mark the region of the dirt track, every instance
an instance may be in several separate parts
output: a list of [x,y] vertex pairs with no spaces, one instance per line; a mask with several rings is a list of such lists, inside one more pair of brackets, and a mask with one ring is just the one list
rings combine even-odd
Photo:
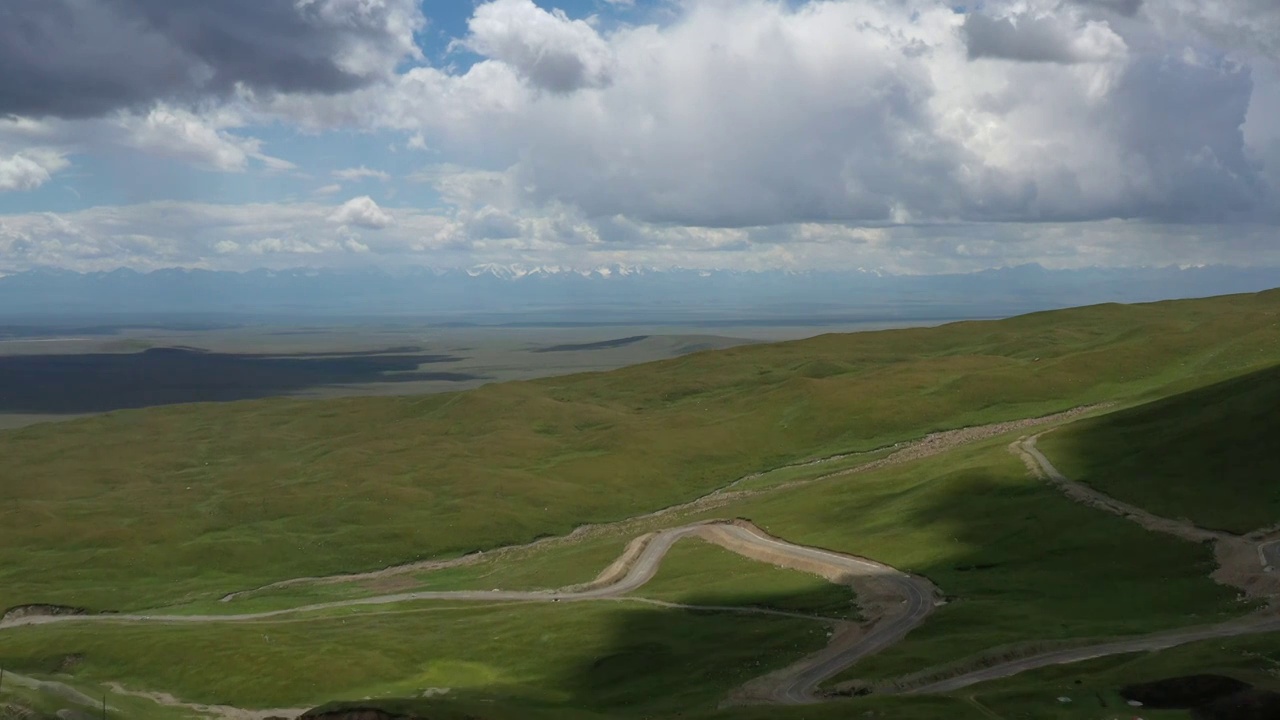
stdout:
[[1265,617],[1260,616],[1241,621],[1218,625],[1184,629],[1090,646],[1048,652],[992,666],[946,679],[910,690],[907,694],[933,694],[950,692],[982,682],[1011,676],[1030,670],[1056,665],[1067,664],[1114,655],[1161,650],[1206,640],[1280,631],[1280,617]]
[[[35,615],[0,620],[0,628],[64,622],[88,622],[196,624],[271,620],[293,614],[365,605],[372,606],[422,600],[444,600],[490,602],[575,602],[599,600],[624,600],[676,607],[686,606],[624,596],[649,582],[674,542],[694,535],[752,559],[816,574],[853,587],[867,623],[859,624],[828,618],[811,618],[828,621],[835,627],[828,647],[788,667],[748,683],[731,697],[730,702],[770,702],[794,704],[816,701],[816,687],[856,662],[898,641],[926,619],[936,605],[937,589],[928,581],[870,560],[784,542],[745,522],[702,522],[635,537],[619,558],[591,582],[553,591],[437,591],[411,592],[308,605],[282,610],[241,614],[180,616],[155,614]],[[300,585],[372,580],[421,571],[471,564],[497,555],[572,542],[603,532],[618,533],[658,518],[720,507],[736,500],[934,456],[953,448],[1018,430],[1063,422],[1105,406],[1088,406],[1052,415],[935,433],[920,439],[868,452],[892,451],[888,456],[848,470],[758,490],[734,490],[739,481],[693,501],[607,525],[583,526],[569,535],[450,560],[417,562],[365,573],[291,579],[222,597],[224,603],[257,591]],[[219,706],[200,706],[200,710],[231,719],[258,717],[253,712]],[[710,608],[736,612],[796,616],[792,613],[753,608]],[[810,466],[851,457],[847,454],[796,464]],[[165,696],[165,703],[197,708]]]
[[1049,481],[1077,502],[1126,518],[1149,530],[1174,536],[1188,541],[1212,543],[1218,567],[1212,575],[1213,579],[1221,584],[1238,588],[1249,598],[1273,600],[1280,597],[1280,573],[1267,571],[1267,567],[1280,557],[1280,549],[1271,531],[1264,531],[1263,537],[1245,536],[1201,528],[1185,520],[1175,520],[1155,515],[1143,509],[1123,502],[1065,476],[1036,447],[1037,435],[1013,443],[1009,448],[1022,457],[1034,474]]
[[1033,474],[1052,483],[1075,501],[1128,519],[1151,531],[1164,533],[1193,542],[1212,542],[1219,567],[1212,576],[1217,582],[1241,589],[1248,598],[1270,600],[1272,608],[1244,619],[1216,625],[1184,628],[1094,645],[1042,652],[976,669],[905,690],[909,694],[945,693],[990,680],[1012,676],[1028,670],[1120,654],[1160,650],[1204,640],[1274,632],[1280,632],[1280,618],[1275,607],[1280,595],[1280,574],[1273,566],[1280,558],[1280,541],[1275,541],[1276,530],[1272,528],[1245,537],[1198,527],[1186,521],[1164,518],[1118,500],[1063,475],[1036,447],[1037,436],[1011,443],[1010,450],[1024,459]]
[[580,526],[568,535],[541,539],[530,543],[502,547],[453,559],[418,561],[366,572],[286,579],[255,588],[229,593],[220,599],[225,603],[263,591],[299,586],[378,581],[401,575],[471,565],[496,557],[575,543],[591,537],[622,533],[655,520],[719,508],[739,500],[788,489],[793,489],[839,477],[863,473],[937,455],[957,447],[1012,432],[1064,422],[1109,406],[1109,403],[1081,407],[1050,415],[932,433],[922,438],[860,453],[848,453],[786,465],[774,470],[816,466],[857,456],[892,450],[888,456],[856,467],[811,479],[795,481],[757,490],[735,490],[743,481],[760,477],[765,473],[753,473],[692,501],[611,523]]
[[[27,615],[0,622],[0,628],[72,622],[186,624],[228,623],[266,620],[292,614],[366,605],[377,605],[426,600],[497,602],[577,602],[597,600],[617,600],[651,581],[671,547],[681,538],[698,537],[752,559],[811,573],[854,588],[870,621],[861,626],[825,618],[839,627],[829,647],[785,669],[753,682],[743,698],[791,703],[811,702],[816,686],[859,659],[901,638],[924,620],[934,607],[935,589],[929,581],[906,574],[874,561],[794,544],[770,536],[753,525],[740,521],[700,523],[656,532],[631,544],[618,563],[610,566],[597,581],[582,587],[543,591],[443,591],[414,592],[309,605],[285,610],[227,615],[150,615],[128,614],[82,615]],[[717,608],[723,610],[784,615],[797,614],[747,608]],[[662,605],[682,607],[671,602]]]

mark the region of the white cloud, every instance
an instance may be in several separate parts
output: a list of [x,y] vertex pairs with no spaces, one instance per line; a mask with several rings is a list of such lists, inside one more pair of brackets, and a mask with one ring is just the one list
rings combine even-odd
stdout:
[[180,161],[201,169],[225,172],[244,172],[255,162],[268,171],[276,172],[295,169],[294,163],[265,154],[261,140],[234,134],[229,130],[244,127],[245,121],[240,111],[225,107],[199,113],[159,104],[144,114],[116,114],[102,119],[78,120],[0,118],[0,150],[6,145],[28,146],[23,152],[29,158],[35,153],[60,157],[72,153],[88,153],[122,149],[155,157]]
[[852,269],[864,267],[907,273],[969,271],[991,266],[1035,262],[1054,268],[1149,264],[1280,264],[1280,246],[1274,242],[1274,229],[1266,226],[1194,225],[1152,225],[1142,222],[969,224],[855,229],[841,224],[803,223],[760,228],[698,228],[646,223],[623,217],[591,219],[564,205],[535,209],[506,210],[487,206],[450,214],[397,210],[396,223],[365,234],[356,225],[334,225],[332,207],[313,203],[234,205],[167,202],[117,207],[100,207],[64,214],[34,213],[0,216],[0,257],[9,271],[49,265],[79,270],[107,270],[123,266],[144,270],[173,266],[241,270],[255,267],[342,266],[363,260],[398,266],[467,267],[479,263],[546,265],[584,269],[615,263],[656,267],[759,269]]
[[1124,56],[1127,50],[1124,40],[1104,22],[1090,21],[1081,23],[1077,17],[1058,9],[1056,13],[1039,15],[1027,12],[1001,17],[993,17],[980,12],[968,13],[961,27],[970,58],[998,58],[1019,61],[1068,63],[1099,62]]
[[[458,165],[509,168],[519,204],[537,207],[553,201],[578,207],[589,217],[623,216],[643,221],[708,227],[840,222],[871,226],[926,222],[1048,221],[1120,218],[1214,222],[1231,219],[1270,221],[1277,196],[1239,134],[1254,90],[1248,69],[1219,60],[1191,60],[1170,51],[1183,46],[1144,19],[1086,5],[1062,6],[1055,0],[992,0],[985,7],[1015,32],[1035,31],[1003,47],[988,47],[972,60],[964,29],[968,18],[940,2],[831,0],[795,6],[759,0],[687,3],[673,22],[662,26],[624,26],[602,36],[588,25],[536,9],[525,0],[502,0],[478,7],[467,43],[490,57],[459,73],[433,68],[411,69],[395,86],[344,104],[321,98],[282,100],[271,109],[303,122],[389,128],[414,134]],[[532,79],[524,49],[546,47],[600,60],[609,82],[564,82],[556,94]],[[1000,54],[1051,63],[988,59]]]
[[470,34],[463,42],[469,49],[509,65],[535,88],[556,93],[566,93],[584,88],[606,86],[611,80],[613,58],[609,47],[592,26],[583,20],[571,20],[561,10],[545,11],[529,0],[495,0],[478,6],[469,22]]
[[256,139],[235,136],[225,131],[222,126],[239,124],[239,119],[230,114],[203,116],[185,110],[163,107],[157,107],[144,116],[122,116],[115,121],[122,132],[121,143],[150,154],[182,160],[204,169],[229,172],[246,171],[250,159],[258,159],[274,170],[293,169],[292,163],[265,155],[261,150],[262,142]]
[[371,169],[363,165],[359,167],[343,169],[332,172],[332,176],[339,179],[350,182],[358,182],[365,179],[376,179],[385,182],[391,181],[391,176],[387,172],[379,170]]
[[54,174],[68,166],[69,162],[62,153],[44,148],[31,148],[6,157],[0,153],[0,192],[33,190],[48,182]]
[[[306,255],[307,261],[396,252],[428,254],[433,263],[484,261],[574,264],[626,257],[637,263],[748,267],[768,263],[889,267],[910,271],[969,268],[1021,258],[1059,264],[1160,261],[1165,255],[1197,262],[1264,254],[1260,239],[1280,222],[1280,5],[1269,1],[984,0],[977,13],[958,13],[942,0],[691,1],[671,3],[662,24],[626,25],[543,10],[529,0],[496,0],[478,5],[460,45],[482,56],[473,64],[413,67],[386,81],[341,94],[239,90],[234,100],[199,114],[163,104],[145,114],[92,121],[0,120],[0,168],[28,183],[48,179],[29,167],[35,147],[60,157],[123,146],[217,170],[286,169],[252,134],[271,122],[317,134],[340,127],[430,153],[435,164],[405,179],[376,164],[339,170],[314,196],[332,196],[351,184],[376,178],[399,206],[412,196],[397,180],[429,183],[431,211],[387,210],[365,195],[339,206],[266,204],[233,221],[236,212],[184,209],[220,226],[199,233],[202,256],[218,262]],[[360,14],[363,0],[311,1],[329,21]],[[398,45],[385,55],[343,56],[350,67],[384,68],[407,50]],[[141,224],[136,237],[182,237]],[[381,29],[394,1],[377,0]]]
[[375,201],[369,196],[361,196],[352,199],[345,203],[329,216],[330,221],[342,225],[351,225],[371,229],[382,229],[394,224],[395,218],[388,212],[379,207]]

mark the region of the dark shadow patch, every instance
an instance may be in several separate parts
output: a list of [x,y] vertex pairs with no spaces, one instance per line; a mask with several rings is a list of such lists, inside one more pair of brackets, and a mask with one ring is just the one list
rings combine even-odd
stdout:
[[1140,702],[1145,707],[1156,709],[1191,709],[1251,688],[1249,684],[1233,678],[1219,675],[1206,674],[1181,677],[1130,685],[1123,688],[1120,694],[1125,700]]
[[530,352],[537,353],[585,351],[609,349],[623,347],[640,342],[649,338],[648,334],[623,338],[580,344],[564,344],[535,349]]
[[1197,720],[1277,720],[1280,716],[1280,693],[1250,689],[1217,700],[1192,710],[1192,719]]
[[997,563],[974,563],[974,564],[955,565],[954,570],[958,572],[967,572],[987,570],[998,568],[1001,564]]
[[1162,710],[1190,710],[1194,720],[1275,720],[1280,717],[1280,693],[1260,690],[1247,683],[1227,676],[1203,674],[1130,685],[1121,690],[1121,696],[1127,700],[1141,702],[1143,707]]
[[366,383],[401,383],[423,381],[463,382],[485,378],[479,375],[459,372],[429,372],[418,370],[423,365],[454,362],[462,358],[450,355],[405,353],[405,347],[382,351],[285,355],[220,353],[185,347],[166,347],[125,354],[0,355],[0,413],[72,414],[195,402],[246,400],[285,395],[311,388]]

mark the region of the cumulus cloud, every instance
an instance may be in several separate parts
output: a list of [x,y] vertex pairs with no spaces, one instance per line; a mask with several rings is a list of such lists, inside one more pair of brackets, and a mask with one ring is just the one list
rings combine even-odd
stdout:
[[388,212],[384,210],[369,196],[360,196],[350,200],[337,209],[329,218],[331,222],[342,225],[349,225],[378,230],[388,227],[395,222],[395,218]]
[[561,10],[545,11],[529,0],[494,0],[478,7],[469,22],[470,34],[463,43],[473,51],[510,65],[523,78],[536,88],[556,93],[567,93],[584,88],[606,86],[611,80],[613,59],[609,47],[592,26],[581,20],[571,20]]
[[1143,6],[1144,0],[1070,0],[1078,5],[1090,6],[1104,9],[1129,17],[1136,15]]
[[1028,13],[998,18],[975,12],[966,15],[962,30],[970,58],[995,58],[1031,62],[1073,63],[1101,61],[1125,53],[1125,42],[1105,24],[1090,21],[1079,27],[1068,21],[1062,13],[1051,15],[1035,15]]
[[0,153],[0,192],[32,190],[41,186],[50,180],[55,173],[67,167],[69,163],[62,154],[46,149],[34,148],[5,157]]
[[[407,198],[402,179],[430,184],[431,212],[383,209],[369,196],[337,206],[310,205],[290,222],[236,224],[235,232],[201,241],[205,256],[221,262],[306,256],[307,262],[400,250],[446,260],[574,264],[599,260],[731,267],[861,265],[911,271],[970,269],[1011,259],[1057,264],[1181,259],[1246,258],[1280,221],[1280,62],[1280,6],[1266,0],[1136,2],[1129,0],[987,0],[967,13],[939,0],[817,0],[805,3],[747,0],[672,3],[661,24],[609,24],[541,9],[528,0],[495,0],[478,5],[459,45],[479,55],[454,65],[416,66],[352,90],[298,90],[242,81],[225,105],[209,100],[200,113],[174,100],[92,120],[0,119],[0,163],[45,147],[62,157],[120,145],[222,171],[274,166],[254,128],[275,123],[320,134],[340,128],[424,151],[438,164],[386,180],[385,194]],[[313,193],[328,196],[387,172],[370,158],[369,165],[339,170]],[[391,0],[311,1],[298,8],[389,8]],[[137,237],[181,237],[139,228]],[[62,231],[28,232],[32,242]],[[293,217],[279,208],[261,217]]]
[[202,114],[161,104],[142,114],[117,114],[99,119],[81,120],[0,118],[0,149],[6,144],[27,145],[58,156],[123,149],[183,162],[201,169],[228,172],[243,172],[254,163],[270,171],[294,170],[294,163],[266,154],[259,139],[236,134],[230,131],[243,126],[244,121],[237,113],[221,108]]
[[255,139],[237,137],[219,128],[208,120],[188,111],[161,107],[154,109],[144,116],[125,116],[115,122],[121,131],[120,144],[152,154],[182,160],[201,168],[219,171],[244,171],[251,157],[270,161],[273,167],[283,170],[293,166],[289,163],[264,155],[261,151],[261,143]]
[[0,115],[91,117],[122,109],[145,107],[158,100],[191,99],[207,95],[225,95],[238,88],[261,92],[303,92],[332,93],[348,91],[386,77],[401,59],[420,55],[412,36],[425,22],[416,0],[100,0],[6,0],[0,37]]

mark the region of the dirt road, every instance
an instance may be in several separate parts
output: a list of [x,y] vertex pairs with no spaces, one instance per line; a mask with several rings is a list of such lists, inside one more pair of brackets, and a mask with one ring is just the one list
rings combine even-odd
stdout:
[[[493,602],[575,602],[621,599],[651,581],[671,547],[681,538],[698,537],[752,559],[823,576],[831,581],[851,585],[858,595],[868,622],[860,626],[825,618],[816,618],[841,626],[826,649],[754,683],[750,696],[790,703],[811,702],[817,685],[848,667],[852,663],[900,639],[925,619],[933,608],[937,590],[927,581],[874,561],[787,542],[771,536],[748,522],[736,521],[699,523],[653,533],[640,540],[640,549],[628,548],[621,569],[616,564],[606,571],[614,576],[579,588],[542,591],[437,591],[413,592],[308,605],[284,610],[222,615],[103,614],[99,615],[27,615],[0,622],[0,629],[58,623],[122,623],[201,624],[259,621],[295,614],[366,605],[381,605],[425,600]],[[748,608],[717,608],[722,610],[787,615],[796,614]],[[661,603],[666,606],[683,607],[672,603]]]
[[[419,591],[316,604],[274,611],[211,615],[115,614],[91,615],[28,615],[0,620],[0,628],[63,622],[190,624],[265,621],[289,615],[348,607],[432,600],[486,602],[569,602],[623,600],[678,607],[683,605],[625,597],[651,580],[670,548],[681,538],[697,536],[752,559],[816,574],[853,587],[866,622],[859,624],[827,618],[812,618],[832,623],[834,630],[828,647],[788,667],[752,681],[733,695],[732,702],[814,703],[817,686],[864,658],[897,642],[926,619],[937,603],[938,591],[927,579],[912,576],[878,562],[782,541],[745,522],[707,522],[663,530],[636,537],[616,562],[590,583],[556,590],[534,591]],[[584,526],[569,535],[450,560],[412,563],[369,572],[335,576],[295,578],[224,596],[225,603],[258,591],[301,585],[374,580],[396,575],[468,564],[498,555],[576,541],[603,532],[619,533],[661,517],[677,517],[679,513],[713,509],[743,498],[778,491],[933,456],[959,446],[1022,429],[1061,423],[1105,406],[1087,406],[1052,415],[934,433],[920,439],[869,452],[891,451],[889,455],[852,469],[757,490],[737,490],[738,481],[693,501],[607,525]],[[790,615],[796,614],[755,608],[711,608],[733,612]],[[810,466],[848,458],[848,454],[796,464]]]
[[1212,542],[1219,566],[1212,576],[1219,582],[1241,588],[1247,596],[1271,600],[1272,608],[1245,619],[1216,625],[1179,629],[1089,646],[1047,651],[977,669],[906,690],[908,694],[945,693],[990,680],[1012,676],[1029,670],[1114,655],[1166,649],[1203,640],[1265,633],[1280,632],[1280,616],[1276,615],[1275,604],[1280,597],[1280,549],[1280,541],[1273,540],[1274,530],[1262,531],[1260,539],[1200,528],[1187,521],[1165,518],[1118,500],[1063,475],[1036,446],[1036,436],[1014,442],[1009,449],[1024,458],[1032,472],[1057,486],[1073,500],[1126,518],[1152,531],[1165,533],[1193,542]]
[[1268,571],[1267,567],[1275,568],[1280,559],[1280,544],[1272,530],[1265,530],[1256,535],[1240,536],[1226,532],[1201,528],[1188,521],[1165,518],[1111,497],[1093,488],[1068,478],[1055,467],[1036,446],[1037,435],[1012,443],[1011,450],[1022,456],[1033,473],[1055,485],[1074,501],[1126,518],[1151,531],[1167,534],[1193,542],[1212,543],[1218,567],[1211,577],[1219,583],[1240,589],[1248,597],[1275,603],[1280,600],[1280,572]]
[[611,523],[580,526],[568,535],[541,539],[530,543],[502,547],[453,559],[417,561],[366,572],[285,579],[255,588],[233,592],[221,598],[222,602],[231,602],[260,592],[299,586],[378,581],[401,575],[470,565],[497,557],[566,545],[602,535],[623,533],[655,520],[675,518],[682,514],[712,510],[747,498],[798,488],[833,479],[872,471],[937,455],[957,447],[1016,431],[1062,423],[1105,408],[1109,403],[1079,407],[1050,415],[936,432],[912,441],[906,441],[860,453],[847,453],[785,465],[770,471],[819,466],[856,456],[891,451],[887,456],[859,466],[814,478],[783,483],[767,488],[751,490],[736,489],[745,481],[760,477],[766,473],[750,474],[694,500]]
[[1280,632],[1280,617],[1273,616],[1217,625],[1158,633],[1146,636],[1096,645],[1048,652],[992,666],[912,689],[905,694],[931,694],[952,692],[981,682],[1008,677],[1030,670],[1122,654],[1163,650],[1199,641],[1264,633]]

